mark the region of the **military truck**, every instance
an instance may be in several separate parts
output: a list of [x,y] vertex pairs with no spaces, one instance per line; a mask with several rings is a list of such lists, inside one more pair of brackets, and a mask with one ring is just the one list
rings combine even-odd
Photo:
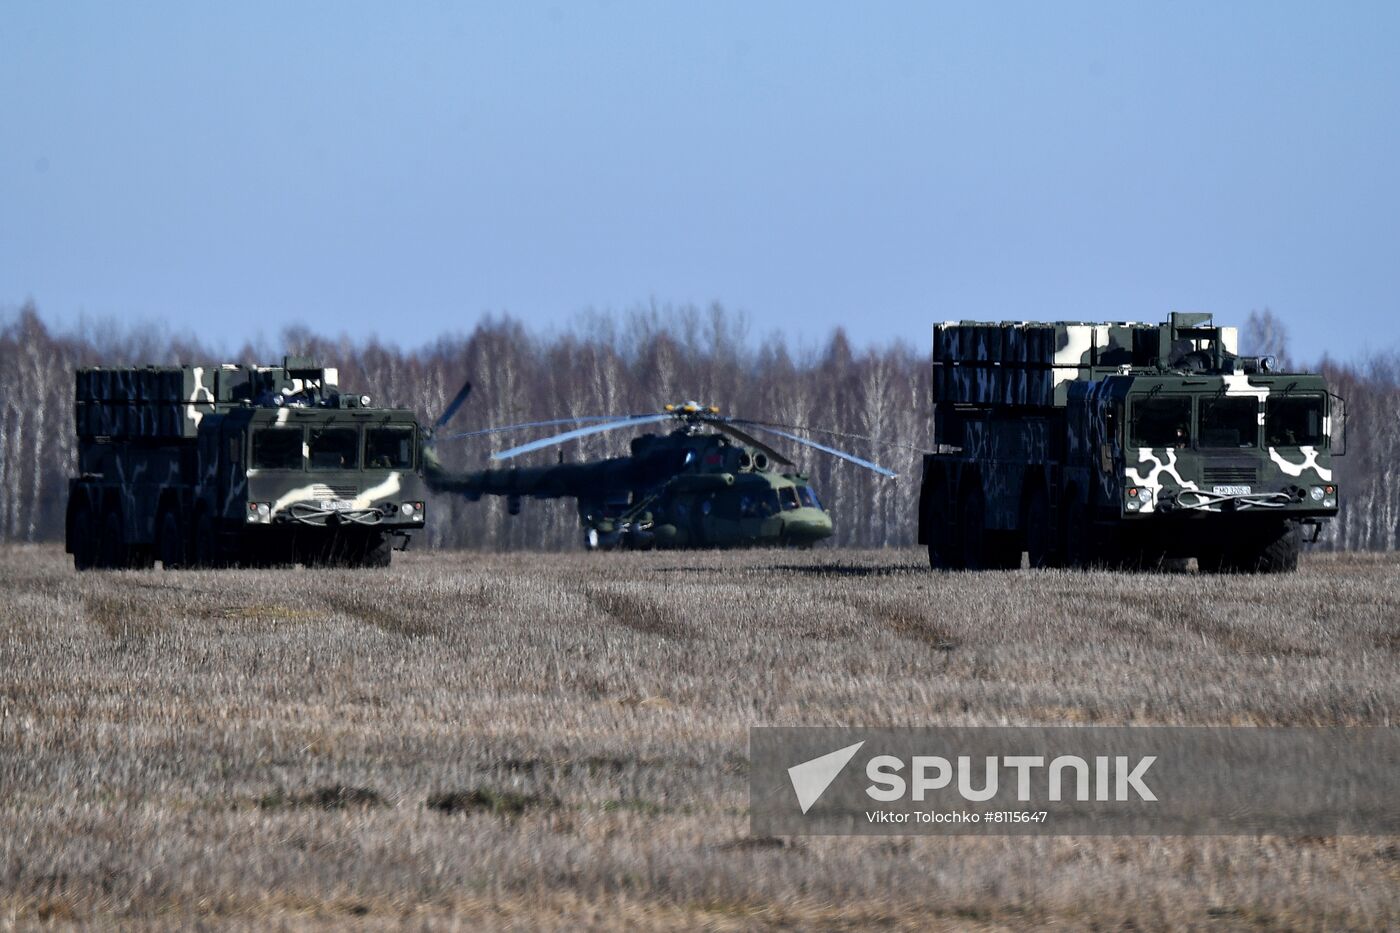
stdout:
[[289,356],[281,366],[235,365],[79,369],[76,374],[75,412],[79,476],[70,479],[65,541],[77,569],[151,568],[158,559],[166,568],[280,565],[296,562],[315,565],[388,566],[394,545],[406,546],[411,532],[424,526],[426,494],[417,468],[421,443],[419,426],[411,410],[375,408],[368,396],[340,392],[336,370]]
[[1315,541],[1324,521],[1336,515],[1340,496],[1332,470],[1333,397],[1319,375],[1277,372],[1271,359],[1239,356],[1235,328],[1214,326],[1211,314],[1173,313],[1165,324],[1115,323],[951,322],[934,326],[932,361],[934,452],[924,456],[918,531],[934,569],[1019,568],[1025,553],[1030,567],[1171,567],[1194,557],[1202,571],[1275,572],[1295,570],[1305,529]]

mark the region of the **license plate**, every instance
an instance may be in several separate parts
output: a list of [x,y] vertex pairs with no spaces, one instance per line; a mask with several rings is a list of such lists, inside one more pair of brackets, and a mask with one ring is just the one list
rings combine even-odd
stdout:
[[322,508],[332,511],[348,511],[354,509],[354,504],[352,500],[336,499],[330,499],[321,501]]
[[1248,485],[1215,485],[1212,490],[1215,494],[1236,496],[1243,495],[1248,495],[1252,493],[1252,487]]

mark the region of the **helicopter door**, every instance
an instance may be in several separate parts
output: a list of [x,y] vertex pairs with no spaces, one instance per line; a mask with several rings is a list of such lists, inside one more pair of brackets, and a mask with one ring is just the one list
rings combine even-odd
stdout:
[[715,504],[713,494],[701,498],[696,502],[692,511],[692,542],[697,545],[708,545],[712,539],[710,532],[713,512]]

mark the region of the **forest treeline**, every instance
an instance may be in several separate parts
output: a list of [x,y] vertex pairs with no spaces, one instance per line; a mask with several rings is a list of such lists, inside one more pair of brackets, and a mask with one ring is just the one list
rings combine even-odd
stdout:
[[[839,329],[818,347],[794,347],[780,336],[752,339],[745,317],[714,306],[587,315],[567,329],[541,335],[509,317],[485,316],[470,330],[415,348],[322,335],[300,326],[283,332],[279,347],[246,346],[229,358],[194,339],[116,325],[70,330],[49,327],[31,304],[0,322],[0,538],[13,541],[60,540],[68,479],[74,462],[73,371],[80,366],[224,361],[276,363],[284,353],[310,356],[339,369],[342,387],[374,396],[376,403],[411,408],[426,422],[436,417],[466,378],[476,386],[468,402],[444,434],[503,424],[572,416],[650,412],[669,402],[693,399],[736,415],[884,439],[890,446],[839,442],[900,472],[893,482],[808,450],[790,450],[834,515],[837,544],[875,547],[913,544],[921,448],[930,438],[929,361],[922,343],[857,348]],[[1326,532],[1324,547],[1394,550],[1400,525],[1400,353],[1392,351],[1357,362],[1322,361],[1320,367],[1348,405],[1347,456],[1337,461],[1343,504],[1341,518]],[[527,501],[520,515],[508,516],[504,501],[490,498],[474,503],[440,495],[431,503],[427,545],[515,549],[576,547],[580,532],[572,502]],[[622,432],[586,438],[521,460],[526,463],[613,456],[625,453],[628,436]],[[439,447],[448,465],[480,469],[493,449],[537,435],[525,434],[440,442]],[[1286,334],[1272,313],[1251,314],[1243,333],[1243,350],[1287,357]]]

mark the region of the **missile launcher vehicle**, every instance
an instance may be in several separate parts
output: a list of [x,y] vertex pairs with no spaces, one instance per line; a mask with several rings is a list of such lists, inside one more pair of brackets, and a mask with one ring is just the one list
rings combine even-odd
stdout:
[[65,541],[77,569],[151,568],[158,559],[166,568],[276,565],[297,562],[313,565],[388,566],[395,543],[406,546],[410,533],[424,526],[426,493],[419,473],[420,431],[413,411],[373,407],[370,397],[339,391],[336,370],[290,356],[279,366],[235,365],[81,369],[75,374],[79,477],[70,479]]
[[917,540],[927,545],[931,567],[942,569],[1020,568],[1024,552],[1031,567],[1162,567],[1196,558],[1201,571],[1276,572],[1295,570],[1305,529],[1315,541],[1324,521],[1336,515],[1340,497],[1332,469],[1334,397],[1319,374],[1276,372],[1271,359],[1239,356],[1235,328],[1214,326],[1210,315],[1175,313],[1162,325],[1122,323],[951,322],[935,326],[933,348],[934,451],[924,457]]

